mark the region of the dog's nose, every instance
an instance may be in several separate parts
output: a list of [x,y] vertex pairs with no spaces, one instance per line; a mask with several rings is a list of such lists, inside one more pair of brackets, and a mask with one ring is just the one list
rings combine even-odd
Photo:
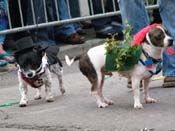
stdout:
[[168,40],[169,42],[168,46],[173,46],[173,39],[170,39]]
[[31,72],[26,75],[31,78],[33,75],[33,73]]

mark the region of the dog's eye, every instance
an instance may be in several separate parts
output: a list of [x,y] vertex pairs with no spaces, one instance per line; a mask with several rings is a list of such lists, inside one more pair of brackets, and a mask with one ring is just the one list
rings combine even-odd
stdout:
[[158,39],[159,39],[163,37],[163,35],[161,34],[157,34],[159,35],[155,38]]

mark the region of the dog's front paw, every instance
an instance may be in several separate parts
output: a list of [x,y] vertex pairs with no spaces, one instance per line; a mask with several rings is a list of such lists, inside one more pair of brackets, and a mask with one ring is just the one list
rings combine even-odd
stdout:
[[109,105],[113,105],[115,103],[113,101],[105,98],[104,101],[105,103]]
[[25,100],[21,101],[20,102],[19,107],[26,107],[28,102],[29,101],[23,101]]
[[105,102],[102,102],[98,103],[98,108],[104,108],[108,107],[108,104],[104,103]]
[[150,103],[156,103],[157,101],[157,100],[150,97],[149,97],[145,99],[145,103],[149,104]]
[[134,103],[134,108],[137,109],[142,109],[143,107],[141,103],[136,103],[135,105]]
[[50,97],[46,97],[46,101],[49,102],[53,102],[54,100],[53,96],[48,96]]

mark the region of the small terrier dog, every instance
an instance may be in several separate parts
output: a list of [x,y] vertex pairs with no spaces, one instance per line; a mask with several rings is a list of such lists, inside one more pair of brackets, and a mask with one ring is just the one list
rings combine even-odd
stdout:
[[[134,108],[140,109],[143,108],[143,107],[140,101],[140,88],[139,90],[140,81],[143,80],[144,86],[144,92],[145,96],[144,99],[146,103],[154,103],[157,101],[156,100],[150,97],[148,91],[148,87],[150,79],[154,74],[158,73],[161,69],[160,67],[161,63],[162,52],[165,47],[168,47],[173,45],[173,40],[164,28],[160,25],[157,25],[147,31],[142,41],[141,42],[142,49],[142,53],[139,61],[138,64],[134,65],[134,67],[128,71],[121,71],[117,73],[120,73],[122,76],[126,77],[131,80],[132,84],[132,88],[134,93]],[[65,57],[66,63],[70,66],[74,61],[79,60],[79,68],[83,75],[85,75],[92,85],[91,91],[92,93],[95,97],[97,102],[98,107],[102,108],[112,104],[114,102],[104,97],[102,91],[104,80],[104,78],[105,74],[110,73],[105,71],[105,67],[106,53],[105,46],[104,44],[92,48],[88,50],[88,52],[82,55],[77,56],[71,59],[66,55]],[[152,61],[152,66],[148,68],[146,65],[146,61]]]
[[21,98],[19,106],[22,107],[26,107],[28,102],[27,97],[27,86],[30,85],[30,86],[35,88],[37,92],[36,91],[36,95],[34,99],[37,100],[42,98],[41,93],[41,86],[45,84],[46,100],[48,102],[52,102],[54,101],[53,97],[51,93],[51,72],[53,72],[57,77],[59,81],[60,90],[63,95],[65,92],[63,85],[62,77],[63,69],[61,61],[56,57],[59,48],[54,47],[50,46],[46,46],[34,45],[32,40],[31,37],[25,37],[16,41],[17,50],[14,55],[17,63],[18,70],[19,88],[21,96]]

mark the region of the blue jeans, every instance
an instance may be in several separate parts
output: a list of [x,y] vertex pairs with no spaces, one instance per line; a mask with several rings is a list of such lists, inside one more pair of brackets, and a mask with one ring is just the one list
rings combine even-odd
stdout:
[[[31,31],[33,36],[34,41],[41,44],[45,44],[45,43],[50,45],[54,45],[56,43],[52,40],[54,39],[52,35],[55,34],[62,34],[66,36],[68,36],[71,34],[76,32],[73,24],[64,24],[64,25],[57,27],[54,28],[50,27],[46,28],[38,29]],[[44,10],[43,0],[34,0],[34,7],[35,11],[36,23],[45,23],[45,19]],[[55,21],[56,19],[56,13],[54,0],[46,0],[46,7],[48,19],[48,21]],[[68,13],[68,8],[66,4],[65,0],[57,0],[58,5],[59,15],[60,20],[69,19],[70,17]],[[32,18],[31,7],[29,7],[27,12],[27,24],[33,24],[33,20],[30,18]],[[27,1],[29,2],[28,4],[30,5],[30,0]]]
[[[49,37],[49,32],[51,32],[53,30],[52,27],[46,27],[48,28],[44,28],[31,30],[30,29],[31,35],[33,39],[36,44],[47,45],[55,45],[55,43],[52,38]],[[35,15],[36,24],[45,23],[45,19],[44,10],[43,0],[35,0],[33,1],[34,5]],[[32,18],[33,18],[32,15],[32,11],[30,6],[31,4],[30,5],[30,0],[27,0],[29,7],[28,5],[27,12],[27,16],[25,24],[31,25],[35,23],[34,22]],[[49,19],[54,19],[51,17],[54,17],[49,15],[52,13],[48,13],[52,11],[53,10],[49,8],[52,3],[51,4],[52,0],[46,0],[46,5],[49,5],[49,6],[47,6],[48,16]]]
[[[127,20],[129,24],[133,27],[131,34],[133,35],[143,28],[144,27],[150,24],[150,22],[146,9],[145,10],[144,0],[119,0],[119,5],[121,12],[123,22]],[[163,25],[167,28],[171,35],[174,41],[174,45],[173,48],[175,49],[175,10],[174,6],[175,4],[175,0],[159,0],[159,9],[160,13],[163,23]],[[163,75],[166,76],[175,76],[175,54],[171,55],[171,56],[167,54],[166,49],[163,53]]]
[[[59,13],[60,20],[70,19],[71,17],[68,12],[68,7],[66,1],[67,0],[57,0]],[[74,33],[76,32],[74,25],[75,24],[65,24],[59,27],[60,28],[55,28],[55,34],[59,35],[60,34],[64,35],[65,36],[69,36]]]
[[[6,29],[7,29],[8,23],[7,15],[6,14],[6,7],[7,9],[6,5],[6,1],[4,0],[0,0],[0,31]],[[0,44],[4,44],[3,43],[5,39],[5,35],[0,35]]]

